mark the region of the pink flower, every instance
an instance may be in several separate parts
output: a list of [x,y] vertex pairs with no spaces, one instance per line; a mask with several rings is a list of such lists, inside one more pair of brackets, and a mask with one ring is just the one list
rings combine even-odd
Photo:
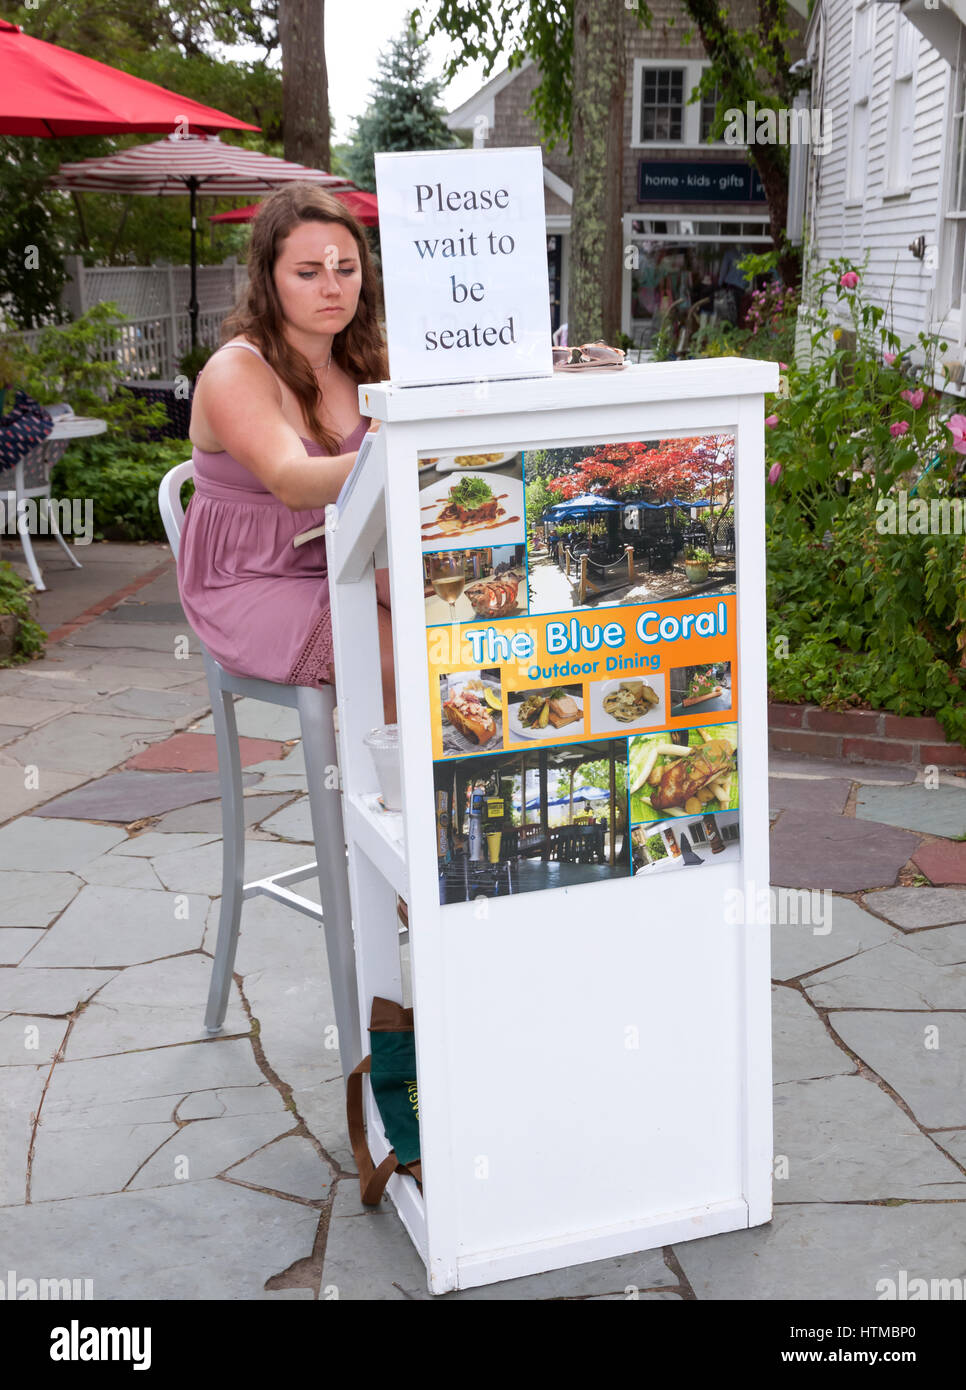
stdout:
[[916,390],[905,390],[900,393],[902,399],[906,401],[912,406],[913,410],[918,410],[921,406],[924,399],[924,392],[921,388]]
[[849,271],[842,275],[839,282],[842,287],[849,289],[853,289],[859,284],[859,277],[857,273],[853,271]]
[[946,427],[951,430],[953,447],[956,452],[966,453],[966,416],[954,413],[946,423]]
[[780,370],[784,371],[788,370],[788,365],[784,363],[780,362],[779,363]]
[[768,481],[770,485],[775,485],[781,477],[782,471],[782,464],[776,463],[771,466],[768,475]]
[[897,438],[907,433],[910,427],[908,422],[904,421],[900,421],[892,424],[890,427],[890,431],[893,437]]
[[779,418],[776,414],[772,414],[765,418],[764,424],[769,428],[774,428],[778,425]]
[[883,354],[883,361],[888,365],[893,365],[896,360],[896,354],[888,352]]

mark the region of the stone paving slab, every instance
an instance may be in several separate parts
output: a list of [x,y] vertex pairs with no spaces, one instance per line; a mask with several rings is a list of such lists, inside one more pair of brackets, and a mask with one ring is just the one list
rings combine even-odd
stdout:
[[291,841],[308,844],[314,843],[311,822],[311,815],[308,797],[304,796],[282,810],[263,821],[261,827],[264,831]]
[[43,930],[11,927],[0,928],[0,966],[18,964],[43,935]]
[[934,841],[921,846],[913,857],[915,864],[932,883],[938,885],[949,885],[966,884],[966,843],[952,843],[948,841]]
[[152,622],[170,624],[184,624],[186,620],[182,606],[179,602],[160,603],[152,603],[139,598],[128,598],[103,614],[103,620],[113,622]]
[[[295,1116],[282,1107],[279,1113],[259,1113],[197,1120],[180,1128],[130,1179],[130,1188],[134,1190],[207,1179],[226,1172],[232,1177],[238,1169],[231,1167],[259,1151],[272,1153],[262,1148],[292,1129]],[[252,1180],[250,1185],[285,1190],[281,1182]],[[280,1160],[279,1171],[272,1176],[283,1177]]]
[[899,943],[906,944],[919,956],[926,960],[939,965],[959,965],[966,964],[966,923],[958,923],[943,927],[924,929],[897,939]]
[[153,830],[146,830],[124,840],[111,851],[113,857],[123,857],[151,858],[168,853],[182,853],[217,840],[220,846],[220,838],[210,833],[166,833]]
[[[32,678],[15,692],[22,696],[46,700],[68,700],[76,706],[84,706],[100,696],[107,698],[131,688],[198,694],[196,689],[203,674],[200,658],[189,660],[176,660],[151,652],[124,652],[123,663],[98,660],[96,649],[90,648],[85,655],[95,657],[93,664],[55,665],[46,670],[31,666]],[[207,690],[207,683],[202,679],[201,683]]]
[[[212,773],[163,773],[128,771],[111,774],[47,803],[41,813],[48,817],[113,821],[128,824],[133,821],[221,797],[218,776]],[[242,773],[243,786],[259,782],[256,774]]]
[[[172,661],[176,659],[175,653],[179,648],[200,655],[200,643],[187,622],[164,623],[142,622],[112,622],[100,618],[81,628],[61,645],[68,647],[95,648],[121,650],[139,649],[170,654]],[[183,639],[188,642],[184,649]]]
[[[239,735],[248,737],[283,741],[296,740],[301,737],[301,728],[297,709],[273,705],[243,697],[235,702],[235,714]],[[210,714],[197,725],[198,732],[213,733],[215,728]]]
[[10,927],[27,927],[46,928],[55,916],[63,910],[83,886],[80,878],[68,873],[19,872],[12,870],[0,871],[0,897],[4,924]]
[[261,763],[253,764],[250,770],[264,773],[268,775],[299,775],[304,779],[306,773],[303,748],[300,743],[286,751],[280,765],[278,761],[272,760]]
[[[0,1176],[0,1208],[25,1203],[26,1197],[28,1155],[31,1136],[50,1066],[17,1066],[5,1068],[0,1074]],[[6,1255],[6,1224],[9,1213],[4,1211],[1,1218],[4,1226],[4,1246]]]
[[355,1163],[347,1133],[345,1089],[342,1071],[328,1079],[312,1086],[292,1090],[292,1098],[296,1112],[333,1162],[347,1173],[355,1173]]
[[66,1034],[67,1022],[62,1019],[51,1019],[44,1016],[37,1016],[8,1014],[0,1022],[0,1067],[21,1066],[39,1067],[52,1062]]
[[933,1137],[935,1142],[951,1154],[954,1159],[966,1169],[966,1129],[935,1133]]
[[808,996],[817,1006],[833,1008],[867,1008],[924,1010],[962,1008],[966,992],[966,966],[937,964],[912,947],[916,940],[915,936],[884,944],[808,977],[803,983]]
[[773,1076],[775,1083],[819,1078],[832,1075],[855,1073],[856,1067],[851,1058],[834,1043],[820,1018],[798,991],[787,987],[772,987]]
[[900,869],[913,855],[919,842],[915,836],[906,831],[876,823],[801,811],[785,811],[770,835],[771,882],[776,885],[796,887],[804,883],[811,887],[846,893],[893,885]]
[[[772,977],[777,980],[793,979],[893,939],[898,935],[896,931],[849,899],[828,893],[814,893],[808,902],[810,921],[772,923]],[[781,900],[777,895],[772,909],[781,906]],[[798,915],[804,919],[804,903]],[[787,899],[784,911],[788,914]]]
[[777,1208],[772,1223],[675,1245],[674,1252],[698,1300],[819,1300],[878,1301],[889,1293],[889,1280],[897,1281],[904,1270],[909,1278],[961,1277],[966,1271],[966,1243],[963,1236],[962,1205],[941,1202],[893,1207],[807,1203]]
[[5,726],[22,725],[28,728],[67,713],[74,707],[71,701],[45,701],[38,704],[37,700],[22,696],[4,694],[0,696],[0,724]]
[[[215,736],[192,733],[180,733],[156,743],[127,760],[124,768],[169,772],[212,772],[217,770],[218,762]],[[270,761],[281,757],[282,744],[266,740],[251,740],[240,737],[239,744],[242,766],[247,767],[256,762]]]
[[11,1010],[19,1013],[61,1015],[71,1013],[81,1001],[86,1000],[115,977],[116,971],[102,969],[92,970],[54,969],[34,968],[28,963],[15,969],[0,970],[0,1010]]
[[[205,1036],[203,1022],[212,965],[208,958],[197,953],[129,967],[115,976],[77,1019],[67,1044],[67,1058],[77,1059],[193,1041]],[[231,985],[224,1034],[248,1034],[251,1028],[242,1008],[236,985]]]
[[801,777],[806,779],[839,778],[851,781],[859,781],[864,784],[897,785],[913,782],[921,770],[913,766],[886,767],[868,764],[860,764],[844,760],[799,757],[769,750],[768,759],[769,775],[775,777]]
[[227,1177],[247,1184],[270,1189],[309,1201],[320,1202],[327,1197],[333,1177],[332,1172],[320,1157],[311,1141],[303,1136],[294,1134],[277,1140],[228,1170]]
[[64,716],[51,724],[16,741],[5,749],[3,757],[22,766],[30,764],[63,772],[97,776],[116,766],[153,739],[170,733],[170,724],[163,720],[75,712]]
[[863,904],[905,931],[966,921],[966,889],[950,888],[932,888],[920,886],[887,889],[865,895]]
[[27,813],[78,786],[87,780],[84,774],[70,774],[50,771],[47,767],[37,769],[36,784],[26,777],[24,768],[18,765],[7,766],[0,764],[0,820],[7,820]]
[[[214,896],[220,893],[222,882],[222,847],[220,842],[214,841],[186,852],[160,855],[150,861],[165,887],[178,893],[201,893]],[[303,847],[276,842],[247,839],[245,849],[244,877],[246,882],[301,866],[315,857]]]
[[[212,800],[165,813],[154,828],[160,833],[210,833],[220,836],[222,828],[221,802]],[[243,797],[243,813],[246,827],[256,826],[291,800],[291,794],[264,795],[251,794]]]
[[825,778],[812,780],[769,776],[769,808],[774,811],[783,811],[789,809],[839,815],[843,812],[851,790],[852,782],[844,778]]
[[207,694],[187,693],[184,687],[178,688],[147,689],[132,687],[106,697],[98,696],[88,703],[88,709],[95,709],[101,712],[179,720],[185,720],[195,716],[207,703]]
[[870,1010],[858,1012],[833,1011],[829,1016],[830,1024],[848,1046],[906,1102],[921,1125],[928,1129],[966,1126],[966,1017],[961,1013],[932,1012],[928,1014]]
[[32,963],[39,966],[95,967],[114,966],[119,968],[200,949],[209,902],[202,895],[183,895],[118,887],[85,886],[32,953]]
[[162,891],[163,886],[148,861],[132,856],[115,855],[112,851],[82,866],[78,874],[87,884],[114,887],[122,887],[152,891]]
[[126,839],[126,833],[112,826],[93,824],[79,819],[69,826],[62,821],[35,816],[6,825],[0,831],[0,869],[14,869],[38,871],[77,871],[90,861],[107,852]]
[[[86,679],[104,679],[104,673],[113,671],[116,667],[140,672],[151,670],[170,673],[177,685],[204,675],[203,659],[198,648],[194,647],[183,656],[176,656],[172,648],[166,644],[163,650],[140,649],[121,643],[122,650],[113,658],[96,645],[73,640],[61,641],[50,649],[42,662],[33,664],[30,669],[37,672],[44,671],[84,672]],[[107,624],[99,624],[110,633],[123,635],[126,629],[112,628]],[[91,631],[95,623],[79,630],[78,636]],[[141,684],[137,679],[129,679],[128,684]]]
[[7,1266],[17,1270],[19,1277],[89,1277],[94,1279],[94,1298],[101,1300],[262,1300],[265,1282],[311,1254],[319,1222],[318,1210],[217,1179],[141,1191],[74,1199],[4,1211],[4,1254]]
[[35,1142],[31,1172],[31,1202],[36,1203],[59,1202],[65,1199],[106,1194],[123,1190],[140,1168],[167,1138],[178,1133],[173,1122],[163,1120],[137,1122],[127,1119],[122,1124],[108,1125],[74,1124],[69,1131],[48,1131],[41,1117]]
[[923,783],[899,787],[861,786],[857,794],[855,817],[941,836],[952,837],[966,834],[966,784],[962,788],[946,786],[926,787]]
[[28,732],[32,725],[25,724],[16,726],[5,724],[0,724],[0,745],[4,746],[15,741]]
[[838,1202],[955,1197],[966,1200],[966,1176],[929,1141],[895,1103],[875,1083],[860,1076],[839,1076],[775,1086],[775,1154],[788,1158],[788,1177],[775,1183],[775,1202]]

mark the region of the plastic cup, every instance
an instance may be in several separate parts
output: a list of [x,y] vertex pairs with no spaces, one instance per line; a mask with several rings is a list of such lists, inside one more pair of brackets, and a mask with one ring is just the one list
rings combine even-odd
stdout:
[[488,858],[491,863],[495,863],[499,862],[502,836],[502,831],[488,832],[486,836],[488,851]]
[[397,811],[401,810],[401,785],[398,725],[388,725],[373,729],[365,737],[364,742],[370,751],[376,771],[383,802],[387,810]]

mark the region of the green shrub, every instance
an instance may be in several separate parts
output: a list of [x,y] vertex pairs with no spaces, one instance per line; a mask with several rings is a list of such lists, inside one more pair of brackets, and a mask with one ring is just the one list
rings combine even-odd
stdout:
[[[903,715],[935,715],[951,740],[966,742],[966,553],[963,534],[888,533],[884,510],[903,489],[926,501],[952,499],[960,487],[960,463],[944,420],[951,407],[931,385],[936,353],[947,346],[931,335],[919,334],[924,366],[913,367],[897,336],[882,325],[885,309],[865,302],[858,286],[841,286],[841,276],[858,271],[845,261],[832,261],[818,276],[810,366],[788,368],[789,398],[774,398],[766,430],[769,621],[769,685],[774,698],[838,708],[859,705]],[[835,328],[823,297],[830,290],[849,314],[853,330]]]
[[13,570],[8,562],[0,562],[0,616],[13,615],[20,619],[12,653],[6,657],[0,657],[0,667],[8,667],[26,662],[42,651],[47,634],[30,616],[30,598],[34,591],[32,585]]
[[[99,540],[149,541],[166,540],[158,504],[158,487],[169,468],[190,458],[192,446],[189,440],[166,440],[154,443],[118,443],[109,434],[76,441],[55,466],[52,477],[52,496],[62,498],[92,499],[95,538]],[[182,493],[183,501],[192,494],[192,485],[188,483]]]

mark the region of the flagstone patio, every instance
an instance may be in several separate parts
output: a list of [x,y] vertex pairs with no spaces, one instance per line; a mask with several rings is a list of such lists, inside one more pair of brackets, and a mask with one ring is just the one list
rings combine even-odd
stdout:
[[[171,565],[106,611],[72,627],[39,663],[0,674],[0,1071],[0,1199],[5,1269],[94,1279],[94,1297],[160,1299],[428,1299],[424,1268],[390,1205],[364,1210],[346,1138],[339,1054],[325,1043],[334,1020],[321,933],[312,923],[262,898],[247,902],[225,1030],[209,1039],[202,1028],[220,893],[220,824],[207,698],[198,651],[179,615]],[[821,919],[773,926],[776,1218],[766,1226],[445,1296],[460,1299],[874,1299],[882,1277],[963,1274],[966,1267],[966,888],[929,886],[924,877],[952,884],[966,822],[966,781],[948,776],[928,789],[915,769],[885,769],[775,757],[771,765],[773,882],[792,888],[824,889]],[[242,701],[237,708],[246,747],[247,876],[294,866],[309,857],[305,775],[294,713]]]

